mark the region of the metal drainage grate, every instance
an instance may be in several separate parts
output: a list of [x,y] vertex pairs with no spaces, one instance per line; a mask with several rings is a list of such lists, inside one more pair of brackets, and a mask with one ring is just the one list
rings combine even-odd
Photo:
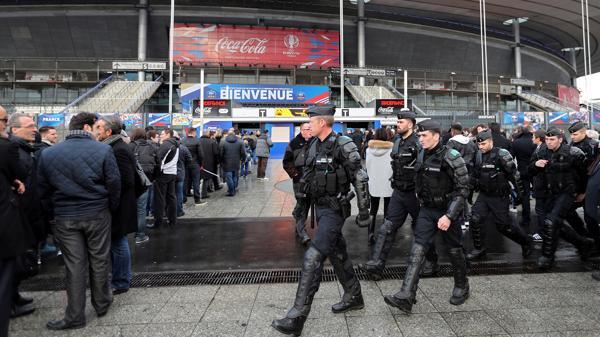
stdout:
[[[224,271],[192,272],[150,272],[134,274],[131,286],[135,288],[177,286],[204,285],[264,284],[273,283],[297,283],[301,273],[299,269],[289,269],[285,270]],[[522,273],[538,273],[534,262],[486,262],[472,263],[469,269],[469,275],[492,275]],[[65,290],[65,285],[63,276],[39,276],[22,282],[22,290],[33,291]],[[387,266],[382,275],[384,280],[403,279],[406,269],[405,265]],[[570,260],[568,261],[559,261],[552,272],[574,272],[587,270],[579,263]],[[450,264],[441,264],[436,277],[446,277],[452,275],[452,268]],[[332,268],[325,268],[322,275],[322,281],[329,282],[338,280]],[[355,268],[355,272],[360,281],[370,280],[362,270]],[[595,262],[590,267],[595,269],[599,268],[599,263]]]

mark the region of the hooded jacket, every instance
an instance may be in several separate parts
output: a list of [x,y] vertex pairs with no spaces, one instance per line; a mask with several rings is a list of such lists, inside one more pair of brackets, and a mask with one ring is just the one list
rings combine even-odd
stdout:
[[391,197],[393,190],[390,180],[393,174],[391,162],[392,162],[391,154],[393,146],[393,143],[388,141],[374,140],[370,140],[366,152],[366,167],[369,179],[369,192],[372,197]]
[[224,172],[239,171],[241,166],[241,162],[246,159],[246,154],[243,143],[239,138],[234,135],[228,135],[222,143],[220,151],[220,155],[222,166]]

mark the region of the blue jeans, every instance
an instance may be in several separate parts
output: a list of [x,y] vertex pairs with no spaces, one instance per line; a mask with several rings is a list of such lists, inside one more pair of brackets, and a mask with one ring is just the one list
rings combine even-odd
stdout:
[[111,243],[112,278],[111,281],[111,285],[113,289],[129,289],[132,277],[131,270],[131,258],[128,240],[126,235],[119,238],[113,239]]
[[236,171],[225,171],[225,176],[228,188],[228,194],[231,195],[235,195],[235,191],[237,187],[238,183],[238,172]]
[[250,163],[250,159],[249,158],[246,162],[241,165],[241,169],[240,174],[241,177],[246,177],[248,174],[249,167]]
[[137,210],[138,224],[137,228],[136,237],[143,237],[145,234],[146,222],[147,204],[150,191],[148,190],[138,197],[137,202]]
[[253,163],[256,165],[257,161],[256,153],[256,149],[252,149],[254,150],[251,150],[251,155]]
[[177,208],[177,214],[179,215],[183,213],[183,207],[184,187],[184,181],[177,181],[176,184],[176,188]]
[[154,213],[153,207],[154,203],[154,184],[148,188],[147,206],[146,209],[146,216],[150,214],[150,213]]

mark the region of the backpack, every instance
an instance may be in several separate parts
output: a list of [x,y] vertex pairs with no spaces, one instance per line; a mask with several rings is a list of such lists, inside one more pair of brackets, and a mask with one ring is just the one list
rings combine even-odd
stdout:
[[256,142],[252,137],[248,137],[247,139],[249,147],[251,148],[249,149],[255,150],[256,148]]
[[142,168],[147,177],[151,180],[154,178],[157,165],[157,156],[156,149],[150,144],[136,144],[134,151],[135,157]]

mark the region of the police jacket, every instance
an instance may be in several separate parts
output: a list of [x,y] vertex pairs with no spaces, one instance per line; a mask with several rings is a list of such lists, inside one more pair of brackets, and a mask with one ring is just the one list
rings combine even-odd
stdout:
[[[586,158],[584,153],[578,148],[563,143],[556,151],[552,151],[547,148],[546,144],[542,144],[534,154],[529,167],[529,172],[538,179],[534,179],[534,188],[539,188],[540,197],[546,197],[562,193],[579,194],[585,193],[586,183]],[[535,165],[536,161],[541,159],[548,160],[546,166],[542,168]]]
[[478,152],[476,157],[473,175],[475,185],[483,194],[491,196],[509,196],[511,189],[509,182],[511,182],[516,188],[520,195],[523,189],[521,184],[520,175],[517,169],[514,161],[510,153],[504,149],[495,147],[487,153]]
[[415,166],[416,174],[416,191],[420,202],[423,206],[436,209],[445,210],[447,216],[452,220],[456,220],[462,213],[464,209],[464,203],[469,194],[469,181],[468,172],[465,163],[460,154],[457,150],[447,148],[439,142],[434,148],[426,150],[424,149],[419,152]]
[[414,191],[415,187],[415,173],[414,166],[416,162],[418,154],[421,148],[417,136],[414,132],[409,136],[405,138],[401,136],[395,138],[394,145],[391,152],[392,164],[391,162],[393,173],[391,183],[393,188],[399,191]]
[[368,177],[361,165],[361,158],[356,144],[348,136],[337,136],[335,132],[331,132],[329,136],[322,142],[317,136],[311,139],[301,182],[305,186],[304,188],[307,193],[317,205],[331,205],[350,192],[350,184],[354,186],[357,198],[357,203],[359,210],[363,211],[369,207],[368,186]]
[[457,135],[451,138],[450,138],[446,145],[447,149],[455,149],[460,152],[461,156],[465,162],[466,165],[469,172],[473,171],[473,167],[475,162],[475,156],[478,151],[478,147],[477,146],[472,139],[463,135]]
[[582,141],[576,143],[572,141],[571,145],[580,149],[585,154],[586,158],[586,167],[589,168],[592,163],[595,159],[598,152],[598,141],[590,138],[586,136]]
[[305,165],[306,155],[307,154],[309,141],[305,140],[300,132],[288,145],[286,149],[282,163],[284,169],[289,176],[294,182],[298,182],[301,178],[304,165]]

